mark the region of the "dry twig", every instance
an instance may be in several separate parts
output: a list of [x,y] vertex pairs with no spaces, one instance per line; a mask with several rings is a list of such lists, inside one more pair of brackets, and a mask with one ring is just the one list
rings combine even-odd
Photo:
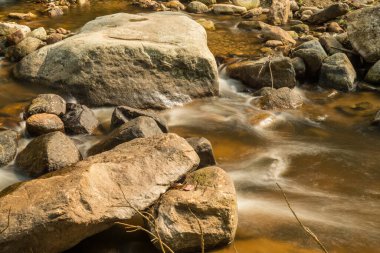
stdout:
[[285,200],[289,208],[298,222],[305,232],[311,236],[317,243],[320,247],[325,253],[328,253],[327,249],[324,246],[320,241],[316,235],[307,227],[306,227],[298,217],[290,205],[290,204],[285,193],[279,184],[276,181],[276,184],[282,193]]

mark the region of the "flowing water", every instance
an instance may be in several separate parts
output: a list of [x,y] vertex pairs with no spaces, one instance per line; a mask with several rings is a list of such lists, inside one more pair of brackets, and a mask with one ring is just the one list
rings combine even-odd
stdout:
[[[245,88],[238,81],[227,78],[221,66],[220,73],[221,97],[197,100],[188,105],[161,112],[168,120],[171,131],[185,137],[194,136],[203,136],[209,139],[213,145],[217,161],[233,178],[238,193],[239,219],[238,231],[234,245],[213,252],[265,253],[269,252],[288,253],[308,253],[321,252],[318,246],[301,228],[293,216],[276,184],[280,184],[286,193],[290,203],[300,220],[316,234],[330,252],[350,252],[371,253],[380,252],[380,130],[369,125],[375,113],[380,107],[380,95],[366,92],[339,94],[310,85],[297,88],[306,101],[302,109],[277,112],[260,110],[253,105],[256,98],[242,92]],[[0,60],[0,126],[17,129],[22,133],[24,128],[20,116],[25,105],[37,94],[47,91],[38,87],[16,82],[10,75],[11,64]],[[215,55],[228,54],[256,56],[260,47],[256,36],[236,29],[239,18],[206,16],[215,22],[217,30],[208,32],[209,46]],[[130,6],[127,1],[95,1],[89,6],[73,9],[65,16],[55,19],[44,18],[26,22],[28,26],[63,27],[74,31],[97,16],[123,11],[136,13],[142,11]],[[156,252],[146,240],[133,236],[128,240],[109,232],[83,242],[69,252]],[[35,5],[22,1],[0,1],[0,16],[15,11],[27,12],[34,9]],[[26,178],[12,165],[0,170],[0,188]],[[109,123],[112,108],[99,108],[94,111],[105,126]],[[74,137],[83,152],[100,137]],[[29,140],[23,139],[20,145],[20,150]],[[207,17],[200,15],[192,15],[194,19]]]

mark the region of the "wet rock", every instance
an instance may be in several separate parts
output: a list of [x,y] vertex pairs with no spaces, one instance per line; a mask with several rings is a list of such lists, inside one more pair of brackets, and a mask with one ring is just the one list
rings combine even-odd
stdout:
[[275,47],[282,46],[285,44],[281,41],[277,40],[269,40],[265,42],[265,46],[270,47]]
[[11,162],[14,158],[16,156],[17,150],[17,142],[18,136],[17,132],[16,132],[12,130],[3,130],[5,131],[0,131],[0,167],[4,166]]
[[204,3],[197,1],[193,1],[189,3],[186,9],[188,12],[193,13],[204,13],[209,11],[208,7]]
[[[238,217],[237,208],[236,192],[232,181],[228,174],[223,170],[217,167],[208,167],[196,171],[188,175],[185,180],[183,188],[170,190],[162,196],[161,200],[158,205],[154,207],[153,214],[155,218],[158,232],[163,242],[169,245],[174,252],[199,252],[201,249],[200,239],[201,235],[200,229],[198,225],[198,221],[202,229],[205,249],[211,249],[220,246],[227,245],[233,241],[236,230]],[[154,231],[154,227],[150,227],[151,231]]]
[[16,19],[25,20],[29,20],[33,19],[37,17],[38,16],[30,12],[26,13],[9,13],[8,16],[9,18]]
[[162,132],[167,133],[169,130],[166,120],[155,113],[151,111],[138,109],[126,106],[117,106],[113,112],[111,119],[111,129],[114,129],[120,126],[129,121],[141,116],[149,117],[155,120]]
[[175,13],[164,12],[137,15],[121,13],[100,17],[84,26],[79,34],[69,37],[62,42],[44,47],[23,59],[14,69],[14,73],[17,78],[27,80],[52,87],[64,92],[69,91],[80,103],[90,106],[115,105],[124,104],[138,108],[165,109],[188,102],[195,98],[213,96],[219,94],[217,65],[214,57],[207,47],[207,35],[203,27],[186,15]]
[[53,33],[48,36],[47,35],[46,42],[49,45],[54,44],[58,42],[63,40],[66,37],[62,34],[58,33]]
[[248,10],[253,9],[259,7],[260,3],[260,0],[232,0],[232,3],[237,6],[245,7]]
[[58,131],[64,132],[64,125],[62,121],[57,115],[53,114],[42,113],[40,114],[35,114],[30,117],[26,120],[26,128],[29,134],[33,136],[37,136],[48,133]]
[[372,124],[376,125],[380,125],[380,112],[379,110],[375,116],[374,121],[373,119]]
[[380,60],[380,41],[379,37],[380,31],[380,5],[372,7],[366,8],[352,12],[348,15],[347,22],[347,28],[348,38],[353,48],[368,62],[374,63]]
[[353,91],[356,87],[355,81],[356,77],[356,72],[350,61],[347,56],[343,53],[337,53],[333,55],[326,58],[323,62],[319,79],[319,84],[322,86],[332,88],[343,91]]
[[268,87],[262,89],[254,95],[262,96],[257,100],[259,107],[265,110],[289,109],[295,109],[301,107],[303,103],[303,98],[297,90],[286,87],[281,88],[277,89],[273,89]]
[[321,24],[346,14],[349,10],[349,6],[347,4],[343,3],[335,3],[337,4],[333,4],[326,8],[321,11],[314,14],[308,19],[308,23],[309,22],[313,24]]
[[212,7],[214,13],[218,15],[227,15],[242,14],[246,12],[247,10],[245,7],[237,6],[230,4],[214,4]]
[[180,11],[181,10],[185,10],[186,8],[180,1],[174,0],[170,0],[172,1],[169,1],[165,3],[164,2],[164,6],[172,10]]
[[197,168],[203,168],[209,166],[216,165],[216,161],[214,155],[212,146],[210,142],[210,141],[203,137],[193,137],[185,139],[188,141],[188,142],[193,148],[198,155],[200,159],[199,167]]
[[295,57],[291,59],[291,62],[295,71],[297,79],[303,79],[305,77],[306,71],[306,66],[302,58],[298,57]]
[[11,59],[13,61],[18,61],[40,48],[44,46],[45,44],[44,42],[36,38],[32,37],[27,37],[11,49],[10,53],[7,57]]
[[[327,34],[320,37],[319,40],[320,43],[329,55],[332,55],[336,53],[340,53],[344,52],[345,49],[341,43],[333,36]],[[342,50],[339,50],[340,49]]]
[[227,66],[227,73],[233,78],[239,79],[245,84],[253,88],[258,89],[265,87],[272,87],[272,75],[273,77],[273,87],[277,88],[284,87],[293,87],[296,85],[295,72],[292,64],[290,58],[286,57],[276,57],[270,59],[270,69],[269,66],[269,59],[270,58],[266,57],[256,61],[244,61],[235,63]]
[[16,156],[16,165],[27,172],[30,176],[35,177],[45,174],[49,172],[58,170],[75,163],[81,160],[81,154],[71,139],[61,132],[57,131],[36,137]]
[[162,132],[155,121],[151,117],[140,116],[122,125],[114,130],[104,139],[98,143],[93,146],[88,152],[89,155],[92,155],[107,151],[122,143],[130,141],[137,138],[144,138],[152,136],[161,134]]
[[[138,139],[120,145],[110,151],[90,157],[85,160],[55,172],[46,175],[41,178],[16,184],[6,189],[0,193],[0,228],[6,227],[9,207],[13,207],[9,219],[13,221],[11,226],[3,232],[0,238],[0,248],[2,252],[44,252],[55,253],[62,252],[74,246],[84,239],[112,227],[117,220],[121,222],[132,218],[136,213],[134,209],[124,207],[130,205],[139,210],[143,211],[154,203],[172,184],[197,167],[199,162],[198,156],[187,142],[182,138],[174,134],[168,134],[142,139]],[[16,217],[23,217],[22,221],[18,222]]]
[[342,27],[336,22],[332,22],[327,25],[327,30],[328,32],[337,33],[343,33],[344,31]]
[[29,116],[40,113],[45,113],[54,114],[60,116],[66,113],[66,104],[65,100],[61,97],[57,95],[53,94],[40,94],[34,99],[32,101],[27,110],[27,116]]
[[298,57],[302,58],[306,65],[306,70],[308,75],[312,78],[317,76],[320,69],[322,65],[323,60],[327,57],[327,55],[320,43],[316,40],[312,40],[302,44],[295,49],[293,55],[294,57]]
[[47,38],[47,34],[46,30],[42,27],[40,27],[36,29],[29,33],[27,34],[29,35],[26,36],[31,37],[38,39],[42,41],[45,41]]
[[373,84],[380,85],[380,60],[374,64],[369,70],[366,75],[365,78],[366,81],[371,83]]
[[290,10],[290,0],[272,0],[272,5],[271,3],[270,11],[268,17],[271,23],[275,25],[283,25],[287,23],[289,18]]
[[99,121],[91,109],[84,105],[69,103],[66,106],[66,113],[62,117],[65,127],[66,132],[70,134],[93,134],[96,130],[99,125]]
[[299,33],[308,33],[309,31],[309,26],[305,24],[299,24],[291,26],[291,29],[296,32]]
[[199,24],[203,26],[206,30],[215,30],[215,26],[213,21],[205,19],[199,19],[197,20],[196,20]]
[[31,30],[28,26],[16,24],[17,23],[8,23],[0,22],[0,36],[7,36],[17,31],[21,31],[21,32],[26,38],[26,34],[30,32]]

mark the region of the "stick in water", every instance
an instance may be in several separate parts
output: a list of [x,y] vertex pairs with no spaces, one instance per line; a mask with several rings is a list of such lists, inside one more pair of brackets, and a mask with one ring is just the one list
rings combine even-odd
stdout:
[[279,184],[276,181],[276,184],[282,193],[283,196],[289,208],[298,222],[305,232],[311,236],[317,243],[320,247],[325,253],[328,253],[327,249],[324,246],[320,241],[316,235],[307,227],[303,224],[294,211],[290,205],[290,204],[285,193]]

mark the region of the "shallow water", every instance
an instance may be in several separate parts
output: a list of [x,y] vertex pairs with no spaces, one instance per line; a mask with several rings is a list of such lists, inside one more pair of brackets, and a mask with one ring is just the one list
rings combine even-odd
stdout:
[[[240,92],[242,85],[235,80],[227,78],[222,69],[220,82],[222,93],[220,97],[195,101],[190,104],[162,112],[168,120],[171,130],[185,137],[194,136],[203,136],[209,139],[213,145],[217,161],[233,177],[238,193],[239,215],[239,225],[234,245],[214,252],[234,252],[251,253],[282,252],[309,253],[320,252],[318,246],[299,226],[286,204],[275,182],[282,186],[293,208],[299,217],[319,238],[330,252],[362,252],[366,253],[379,252],[380,242],[380,142],[380,131],[369,124],[375,113],[380,107],[380,95],[368,92],[341,94],[311,86],[297,88],[307,101],[300,110],[276,112],[264,111],[253,106],[254,97]],[[45,90],[29,84],[21,84],[13,80],[9,73],[11,65],[1,60],[0,71],[0,125],[24,131],[20,115],[30,99]],[[214,54],[230,54],[256,56],[260,45],[254,35],[238,31],[235,27],[240,18],[193,15],[195,19],[207,17],[216,23],[217,30],[208,34],[210,48]],[[98,16],[123,11],[136,13],[141,11],[130,6],[127,1],[94,1],[92,5],[72,10],[66,15],[57,19],[45,18],[26,22],[29,26],[62,27],[75,31],[88,21]],[[107,234],[86,241],[69,252],[155,252],[146,240],[141,241],[140,237],[125,240],[125,236],[114,237]],[[0,188],[26,178],[12,166],[0,169]],[[26,2],[4,1],[0,3],[0,15],[15,11],[26,12],[36,7]],[[100,137],[79,136],[74,138],[83,153]],[[104,126],[108,125],[112,108],[100,108],[95,111]],[[27,140],[23,140],[19,148],[26,146]]]

